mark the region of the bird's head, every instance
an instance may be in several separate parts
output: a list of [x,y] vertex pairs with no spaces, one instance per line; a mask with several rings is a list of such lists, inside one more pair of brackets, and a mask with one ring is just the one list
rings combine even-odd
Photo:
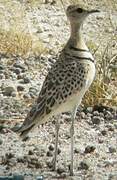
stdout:
[[68,6],[68,7],[66,11],[67,16],[70,21],[70,22],[75,23],[82,24],[86,17],[91,14],[94,13],[96,13],[100,11],[98,10],[87,10],[83,8],[78,5],[72,5]]

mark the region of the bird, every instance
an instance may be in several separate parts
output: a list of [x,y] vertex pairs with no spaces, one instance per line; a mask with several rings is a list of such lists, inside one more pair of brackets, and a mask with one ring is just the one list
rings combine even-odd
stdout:
[[[31,109],[27,115],[24,121],[17,131],[23,139],[25,138],[29,132],[33,131],[34,128],[48,121],[52,116],[56,116],[61,113],[67,112],[71,112],[71,120],[70,135],[71,139],[70,162],[70,175],[73,176],[74,174],[74,161],[73,157],[74,149],[74,122],[78,106],[81,104],[82,99],[86,92],[88,90],[94,79],[96,70],[95,65],[95,61],[93,57],[85,43],[83,36],[82,29],[83,24],[86,18],[91,14],[101,12],[98,10],[88,10],[83,8],[77,4],[75,5],[69,5],[66,10],[66,14],[68,19],[70,23],[70,35],[68,40],[66,44],[60,53],[56,61],[52,66],[44,80],[43,84],[38,97],[34,104],[33,104]],[[53,167],[56,171],[56,166],[58,147],[58,137],[60,125],[59,119],[56,123],[55,150]]]

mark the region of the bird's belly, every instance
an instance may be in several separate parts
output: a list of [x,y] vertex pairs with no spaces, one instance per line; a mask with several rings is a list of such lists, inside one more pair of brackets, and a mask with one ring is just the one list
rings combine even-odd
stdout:
[[56,114],[62,113],[63,112],[72,111],[74,108],[75,107],[80,105],[82,98],[85,92],[85,91],[83,88],[82,90],[77,92],[68,98],[67,99],[67,100],[56,109]]

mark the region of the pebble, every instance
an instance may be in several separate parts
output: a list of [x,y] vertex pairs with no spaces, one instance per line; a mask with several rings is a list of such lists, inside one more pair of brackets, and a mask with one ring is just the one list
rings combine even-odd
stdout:
[[99,125],[101,120],[99,116],[93,116],[92,121],[93,124]]
[[23,95],[23,98],[26,99],[30,99],[31,98],[30,94],[27,93]]
[[65,171],[65,167],[62,165],[57,168],[57,173],[60,174],[64,173]]
[[112,153],[116,152],[116,148],[111,146],[109,148],[109,152]]
[[93,107],[88,107],[87,110],[89,113],[92,113],[93,109]]
[[98,116],[99,114],[99,112],[98,111],[94,111],[93,114],[94,116]]
[[0,75],[3,75],[4,74],[4,70],[0,70]]
[[43,176],[38,176],[37,175],[36,180],[44,180]]
[[4,140],[0,139],[0,145],[2,145],[3,141]]
[[104,141],[102,138],[99,138],[98,141],[101,145]]
[[78,154],[80,151],[77,147],[74,149],[74,153]]
[[5,87],[3,91],[3,95],[7,96],[11,96],[14,91],[15,93],[15,88],[12,86],[9,86]]
[[6,68],[2,65],[0,65],[0,70],[4,70]]
[[46,163],[49,168],[53,168],[53,162],[51,161],[47,161]]
[[88,170],[89,168],[89,166],[87,162],[85,161],[81,161],[79,165],[78,170]]
[[85,149],[84,153],[90,153],[94,152],[96,148],[94,147],[96,146],[92,146],[88,145]]
[[11,93],[12,98],[13,97],[16,97],[17,93],[15,91]]
[[35,153],[31,150],[29,150],[28,153],[28,155],[33,155]]
[[111,112],[110,111],[106,111],[105,118],[107,120],[112,120],[113,118],[113,116]]
[[107,135],[107,131],[106,130],[102,130],[101,133],[103,136]]
[[53,156],[53,152],[51,151],[47,151],[47,154],[46,154],[48,157],[52,157]]
[[114,127],[112,125],[108,124],[106,126],[108,129],[108,131],[114,131]]
[[24,89],[24,86],[18,85],[17,87],[17,91],[24,91],[25,87]]
[[14,153],[13,155],[11,152],[5,154],[6,159],[10,159],[14,157]]
[[52,151],[54,150],[54,145],[52,144],[50,144],[48,148],[51,152]]
[[13,68],[13,72],[17,74],[18,76],[21,72],[21,69],[19,68]]
[[85,119],[83,118],[85,118],[85,113],[83,112],[80,113],[81,118]]
[[25,163],[26,161],[26,159],[22,156],[18,156],[17,158],[17,162],[20,163]]
[[62,153],[61,152],[61,149],[59,147],[58,149],[58,154]]
[[14,67],[19,68],[23,71],[21,72],[25,72],[27,69],[25,65],[25,64],[17,62],[14,64]]
[[28,77],[24,77],[24,79],[23,79],[25,84],[26,84],[30,83],[30,79]]

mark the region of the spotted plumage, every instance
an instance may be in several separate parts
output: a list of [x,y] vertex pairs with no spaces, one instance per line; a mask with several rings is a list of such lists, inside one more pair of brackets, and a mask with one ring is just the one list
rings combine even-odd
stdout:
[[[72,121],[70,133],[71,135],[71,157],[70,174],[73,175],[73,143],[74,125],[74,121],[76,113],[77,108],[81,102],[82,98],[94,79],[95,73],[95,66],[94,59],[88,49],[86,45],[82,36],[81,29],[83,22],[88,15],[95,12],[99,12],[96,10],[89,11],[81,8],[77,5],[72,5],[67,8],[66,13],[71,25],[71,34],[69,39],[59,56],[57,61],[55,63],[51,68],[46,77],[41,90],[39,94],[38,98],[35,103],[32,107],[21,127],[20,127],[18,131],[23,138],[32,130],[33,130],[35,126],[39,125],[47,121],[54,115],[67,111],[71,111],[71,119]],[[59,127],[57,124],[55,151],[54,165],[54,169],[56,169],[56,161],[58,142],[58,131]]]
[[[59,111],[59,107],[64,103],[68,102],[69,104],[69,99],[76,94],[82,90],[80,89],[86,88],[87,84],[86,84],[88,79],[87,78],[88,73],[90,70],[90,64],[92,64],[89,59],[84,64],[85,59],[81,61],[78,57],[72,58],[72,54],[70,58],[67,58],[67,54],[64,53],[67,51],[62,51],[62,52],[59,57],[55,64],[53,65],[44,81],[41,91],[38,98],[36,102],[33,106],[26,118],[20,130],[19,128],[19,132],[24,133],[24,134],[29,132],[32,126],[33,127],[38,124],[42,124],[43,123],[42,119],[49,115],[49,113],[51,117],[51,113],[54,109],[56,111],[54,115]],[[64,112],[65,111],[72,110],[72,107],[68,107],[70,108],[62,111]],[[48,116],[46,120],[43,122],[47,121],[49,116]],[[65,56],[64,57],[64,58],[61,57]],[[79,100],[80,99],[76,100],[79,101]],[[73,102],[76,103],[78,102]],[[38,118],[38,123],[37,121]]]

